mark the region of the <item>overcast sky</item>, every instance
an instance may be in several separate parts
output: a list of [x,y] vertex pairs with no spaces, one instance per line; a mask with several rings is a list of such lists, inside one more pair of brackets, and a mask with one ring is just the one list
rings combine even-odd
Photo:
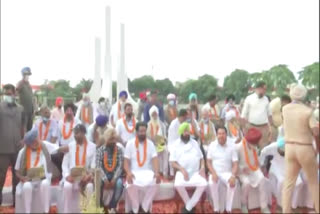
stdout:
[[[319,0],[222,0],[218,1],[210,0],[146,0],[142,1],[132,0],[126,1],[118,0],[114,1],[100,0],[1,0],[1,83],[15,83],[21,78],[20,71],[23,66],[30,66],[33,73],[30,81],[34,84],[40,84],[47,80],[68,79],[73,86],[82,78],[93,79],[94,67],[94,46],[95,36],[102,39],[101,48],[103,60],[104,52],[105,22],[105,7],[111,4],[112,33],[111,40],[113,76],[116,80],[117,57],[119,46],[119,28],[120,22],[125,23],[126,31],[125,39],[126,43],[126,70],[130,80],[152,72],[153,76],[158,79],[169,78],[174,82],[197,77],[204,74],[211,74],[219,79],[221,85],[224,77],[236,69],[245,69],[251,73],[266,70],[277,64],[287,64],[292,71],[296,73],[303,67],[319,60]],[[102,70],[105,65],[102,59]]]

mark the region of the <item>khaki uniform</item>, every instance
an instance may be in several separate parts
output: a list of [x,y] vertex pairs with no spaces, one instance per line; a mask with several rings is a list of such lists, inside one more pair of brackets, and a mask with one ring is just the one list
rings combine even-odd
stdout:
[[318,173],[317,175],[318,167],[316,157],[316,153],[312,145],[313,138],[311,129],[317,126],[316,120],[312,114],[312,110],[308,107],[302,104],[294,103],[286,105],[283,109],[283,124],[285,135],[285,140],[286,144],[285,149],[286,152],[285,157],[286,170],[285,168],[285,177],[282,195],[282,207],[284,213],[292,213],[291,206],[292,194],[294,189],[297,177],[301,169],[303,170],[307,178],[309,189],[310,189],[315,206],[316,213],[319,213],[319,192]]

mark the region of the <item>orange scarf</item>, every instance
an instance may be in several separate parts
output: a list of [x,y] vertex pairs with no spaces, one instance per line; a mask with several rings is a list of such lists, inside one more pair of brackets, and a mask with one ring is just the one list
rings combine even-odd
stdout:
[[191,121],[190,128],[190,134],[193,135],[195,134],[195,129],[193,124]]
[[[214,115],[217,119],[218,116],[215,106],[210,108],[213,109],[214,113]],[[211,110],[210,113],[210,118],[214,117],[213,116]]]
[[71,120],[73,121],[71,121],[68,133],[66,135],[66,115],[64,118],[63,126],[62,135],[64,140],[69,139],[72,133],[73,126],[74,122],[74,119]]
[[90,124],[89,113],[89,109],[86,107],[82,107],[82,116],[85,123]]
[[152,123],[151,124],[151,138],[152,138],[157,134],[159,130],[159,126],[157,124],[156,128],[156,132],[154,134],[154,131]]
[[251,171],[255,171],[259,169],[259,163],[257,155],[256,150],[253,150],[253,153],[255,165],[251,165],[250,160],[248,155],[248,151],[246,139],[244,137],[243,140],[243,144],[245,159],[246,162],[248,167],[249,167]]
[[[26,166],[27,170],[31,168],[31,148],[27,147],[26,150]],[[38,165],[40,158],[41,149],[41,145],[39,145],[37,149],[37,154],[36,159],[33,165],[33,167],[36,167]]]
[[132,133],[134,132],[136,124],[135,118],[133,116],[132,121],[132,127],[130,130],[129,128],[125,117],[123,117],[123,121],[125,128],[127,131],[127,132]]
[[51,122],[50,120],[49,120],[46,125],[46,127],[45,132],[43,137],[42,134],[43,122],[41,122],[39,127],[40,139],[42,140],[46,140],[48,135],[49,130]]
[[141,167],[145,164],[147,156],[147,139],[145,139],[144,144],[144,154],[142,163],[140,160],[139,143],[138,136],[137,138],[136,136],[135,144],[137,152],[136,155],[138,166]]
[[78,143],[76,146],[76,166],[82,166],[84,167],[86,163],[86,158],[87,144],[87,140],[85,139],[84,145],[84,149],[82,157],[82,161],[80,165],[79,161],[80,162],[79,158],[79,154],[80,146]]
[[[200,127],[201,131],[201,139],[203,143],[205,140],[204,124],[204,123],[205,122],[202,122]],[[209,124],[208,122],[207,130],[207,134],[208,136],[210,129],[209,128]]]
[[228,126],[230,133],[231,131],[232,136],[237,137],[238,135],[238,131],[236,127],[230,122],[228,122]]
[[115,147],[112,159],[112,164],[110,168],[108,164],[108,159],[107,152],[104,153],[104,165],[105,169],[109,172],[112,172],[114,170],[117,163],[117,155],[118,149],[116,145]]

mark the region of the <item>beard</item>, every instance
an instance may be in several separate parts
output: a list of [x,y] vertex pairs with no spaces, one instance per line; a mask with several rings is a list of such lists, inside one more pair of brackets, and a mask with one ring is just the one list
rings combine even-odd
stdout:
[[181,135],[181,139],[184,143],[188,143],[190,139],[190,135],[185,136]]
[[129,118],[131,118],[133,114],[132,113],[128,113],[125,115]]
[[146,135],[138,135],[138,138],[140,142],[145,141],[146,137]]

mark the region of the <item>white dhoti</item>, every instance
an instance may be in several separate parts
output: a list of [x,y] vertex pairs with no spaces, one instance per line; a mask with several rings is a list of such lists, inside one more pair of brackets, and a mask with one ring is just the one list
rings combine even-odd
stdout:
[[139,207],[140,205],[145,212],[151,211],[151,207],[154,197],[157,192],[158,188],[154,175],[154,172],[151,170],[141,170],[137,171],[132,171],[133,174],[135,178],[133,180],[133,184],[130,184],[126,183],[126,190],[130,201],[126,200],[126,203],[130,203],[130,205],[126,205],[127,209],[131,209],[125,211],[128,212],[132,209],[134,213],[138,213],[139,211]]
[[[23,204],[24,208],[23,212],[26,213],[36,212],[33,210],[38,210],[41,212],[49,213],[50,203],[50,182],[47,178],[41,181],[29,182],[21,183],[20,181],[16,188],[16,193],[17,197],[21,197],[22,195],[21,201]],[[40,197],[36,199],[36,198],[33,197],[33,191],[39,191]],[[38,208],[33,208],[32,205],[35,205],[40,207]],[[20,212],[18,207],[15,212]],[[42,201],[33,201],[34,198],[34,200],[38,200],[40,199]],[[18,204],[16,205],[20,207],[20,205]],[[18,201],[16,202],[19,203]]]
[[228,212],[231,212],[232,208],[234,195],[236,187],[231,187],[229,183],[229,179],[231,178],[232,174],[232,173],[227,172],[225,173],[221,173],[218,175],[218,179],[219,178],[217,182],[214,182],[212,179],[212,175],[209,176],[209,183],[210,193],[214,203],[214,210],[215,212],[219,212],[220,210],[220,201],[221,199],[219,197],[219,187],[220,185],[224,185],[227,187],[227,191],[226,198],[224,199],[222,199],[226,205],[225,204],[227,213]]
[[[191,177],[189,174],[189,180],[185,181],[183,174],[179,171],[176,173],[174,185],[182,199],[184,203],[187,210],[190,211],[194,208],[200,199],[207,185],[207,183],[206,179],[201,176],[198,172],[192,174]],[[194,187],[196,188],[191,198],[190,198],[188,193],[186,189],[186,187]]]
[[[79,182],[71,183],[67,181],[64,181],[63,186],[63,203],[62,212],[65,213],[76,213],[80,211],[79,197],[80,191]],[[94,189],[93,187],[93,183],[88,183],[86,186],[86,197],[89,198],[90,198],[93,193]],[[75,199],[74,194],[76,194],[77,195]]]

